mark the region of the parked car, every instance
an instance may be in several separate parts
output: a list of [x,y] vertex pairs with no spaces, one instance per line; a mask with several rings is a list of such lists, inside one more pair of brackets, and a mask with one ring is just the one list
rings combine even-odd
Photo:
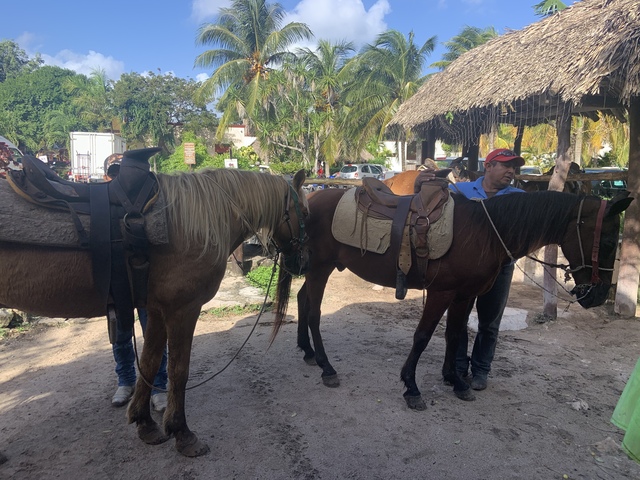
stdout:
[[17,146],[3,136],[0,136],[0,143],[4,143],[9,149],[10,150],[14,160],[19,163],[21,163],[23,155],[21,151],[19,150]]
[[376,164],[345,164],[337,175],[337,178],[344,179],[361,179],[365,177],[374,177],[380,179],[383,175],[383,170],[381,166]]
[[529,166],[525,165],[525,166],[520,167],[520,174],[525,175],[540,175],[543,173],[542,172],[539,167],[533,166]]
[[[591,186],[592,194],[604,197],[613,197],[618,193],[627,190],[627,184],[626,180],[618,179],[620,180],[595,180],[591,182]],[[623,172],[625,170],[618,167],[602,167],[598,168],[584,168],[585,173]]]

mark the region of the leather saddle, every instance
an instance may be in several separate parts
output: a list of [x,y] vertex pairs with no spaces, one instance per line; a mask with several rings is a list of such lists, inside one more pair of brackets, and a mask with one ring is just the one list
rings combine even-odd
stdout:
[[[162,149],[147,148],[124,152],[117,178],[108,182],[85,184],[64,180],[40,160],[32,156],[22,157],[23,169],[8,172],[7,179],[16,193],[28,200],[42,206],[68,211],[77,229],[79,247],[89,249],[91,253],[93,282],[104,303],[108,320],[110,339],[115,343],[116,321],[122,329],[131,328],[134,318],[133,307],[144,307],[146,303],[148,272],[148,240],[146,236],[144,210],[157,197],[159,188],[156,176],[150,171],[149,158]],[[79,219],[78,215],[90,215],[90,231],[88,235]]]
[[420,273],[424,276],[426,272],[428,257],[427,233],[431,225],[439,219],[450,196],[449,183],[446,179],[450,169],[436,171],[436,179],[419,174],[414,183],[414,195],[395,195],[386,184],[376,179],[369,177],[364,178],[362,186],[357,188],[356,193],[358,208],[363,214],[365,222],[367,217],[379,218],[392,220],[390,244],[390,254],[397,258],[396,298],[402,299],[407,295],[406,276],[411,266],[412,249],[416,256]]
[[[63,179],[38,158],[28,155],[22,158],[23,169],[9,172],[10,181],[14,190],[31,201],[54,208],[61,208],[68,209],[71,204],[74,211],[81,214],[91,214],[91,198],[96,195],[94,191],[106,189],[110,204],[123,206],[126,210],[134,208],[136,201],[147,203],[157,192],[157,181],[154,174],[149,171],[148,158],[161,150],[157,147],[125,152],[120,169],[120,175],[110,182],[97,184],[72,182]],[[140,197],[141,192],[145,198]]]

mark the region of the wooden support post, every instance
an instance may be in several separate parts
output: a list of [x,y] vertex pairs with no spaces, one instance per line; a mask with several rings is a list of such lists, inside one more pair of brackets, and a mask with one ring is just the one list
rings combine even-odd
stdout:
[[627,188],[634,200],[626,211],[623,231],[619,273],[615,299],[614,311],[624,317],[634,317],[636,313],[640,266],[640,161],[640,98],[636,97],[631,100],[629,111],[629,128],[630,134],[628,172],[628,179]]
[[[563,191],[571,160],[569,155],[570,149],[571,115],[571,111],[569,105],[561,111],[556,120],[556,127],[558,139],[557,154],[555,169],[549,184],[549,190]],[[544,271],[543,284],[544,289],[543,296],[543,313],[555,320],[557,317],[557,294],[556,269],[545,267]],[[557,245],[550,245],[545,248],[544,261],[548,263],[557,263],[558,250]]]

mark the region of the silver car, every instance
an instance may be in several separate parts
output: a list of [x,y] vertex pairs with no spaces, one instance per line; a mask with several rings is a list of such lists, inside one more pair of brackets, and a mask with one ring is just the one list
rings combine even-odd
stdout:
[[370,177],[381,178],[383,175],[383,170],[381,166],[376,164],[345,164],[337,175],[337,178],[344,179],[361,179],[365,177]]

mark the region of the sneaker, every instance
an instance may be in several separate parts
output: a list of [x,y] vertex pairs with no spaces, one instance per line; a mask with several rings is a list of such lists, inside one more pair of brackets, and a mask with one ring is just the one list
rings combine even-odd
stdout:
[[114,395],[111,402],[113,407],[121,407],[127,404],[133,395],[134,391],[134,386],[119,386]]
[[167,393],[163,392],[159,392],[151,396],[151,403],[154,410],[161,413],[164,412],[167,407]]
[[477,390],[478,391],[483,390],[487,388],[487,377],[476,375],[472,378],[470,385],[473,390]]

